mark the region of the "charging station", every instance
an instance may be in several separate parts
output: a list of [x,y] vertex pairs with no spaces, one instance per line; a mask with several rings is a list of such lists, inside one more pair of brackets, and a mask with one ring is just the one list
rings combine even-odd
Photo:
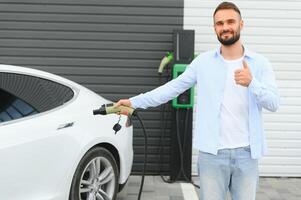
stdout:
[[[172,100],[172,107],[177,109],[181,108],[185,109],[186,108],[193,108],[194,100],[194,88],[190,88],[192,89],[187,90],[183,93],[178,96],[178,97]],[[184,72],[187,66],[187,64],[174,64],[173,67],[173,79],[177,78],[180,75]]]
[[[176,98],[172,100],[172,122],[171,151],[171,160],[170,181],[191,181],[191,170],[192,148],[192,119],[194,100],[194,86],[181,94]],[[174,57],[172,65],[172,78],[174,79],[183,73],[188,65],[194,58],[194,30],[173,30],[173,43]]]

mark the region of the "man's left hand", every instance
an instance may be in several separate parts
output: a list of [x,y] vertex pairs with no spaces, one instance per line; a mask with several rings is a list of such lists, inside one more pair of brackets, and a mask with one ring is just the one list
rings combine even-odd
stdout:
[[243,69],[241,69],[235,70],[234,75],[234,77],[236,84],[246,87],[248,87],[252,80],[252,75],[250,70],[246,62],[245,61],[244,59],[243,62]]

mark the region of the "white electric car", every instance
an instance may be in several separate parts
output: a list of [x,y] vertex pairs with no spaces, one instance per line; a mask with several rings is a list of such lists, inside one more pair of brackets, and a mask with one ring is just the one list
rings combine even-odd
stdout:
[[[93,110],[98,108],[103,104],[110,102],[84,87],[71,81],[53,74],[28,68],[6,65],[0,65],[0,200],[7,200],[110,200],[116,199],[116,195],[126,182],[131,172],[133,157],[132,135],[133,129],[129,119],[125,116],[113,115],[93,115]],[[119,118],[122,128],[116,134],[112,127],[118,122]]]

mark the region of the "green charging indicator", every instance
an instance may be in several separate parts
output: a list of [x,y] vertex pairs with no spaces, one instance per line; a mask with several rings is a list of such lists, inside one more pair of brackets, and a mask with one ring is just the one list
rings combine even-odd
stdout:
[[[181,94],[177,97],[172,100],[172,106],[175,108],[193,108],[194,102],[194,87],[192,87]],[[188,64],[174,64],[173,69],[173,79],[177,78],[180,75],[184,72]]]

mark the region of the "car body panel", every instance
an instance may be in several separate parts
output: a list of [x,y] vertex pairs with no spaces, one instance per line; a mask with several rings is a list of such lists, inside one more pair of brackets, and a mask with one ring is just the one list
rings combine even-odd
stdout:
[[120,167],[119,184],[125,183],[130,174],[133,160],[132,135],[133,127],[125,127],[126,117],[122,115],[120,123],[123,127],[116,135],[112,127],[119,119],[119,115],[94,116],[92,111],[108,101],[93,92],[82,86],[64,78],[49,73],[22,67],[4,65],[0,65],[0,72],[17,73],[40,77],[57,82],[72,88],[75,94],[72,100],[54,109],[34,115],[11,121],[0,123],[0,157],[1,161],[0,172],[0,199],[29,200],[67,200],[73,176],[78,164],[87,151],[97,145],[104,143],[110,144],[116,148],[119,154],[120,160]]

